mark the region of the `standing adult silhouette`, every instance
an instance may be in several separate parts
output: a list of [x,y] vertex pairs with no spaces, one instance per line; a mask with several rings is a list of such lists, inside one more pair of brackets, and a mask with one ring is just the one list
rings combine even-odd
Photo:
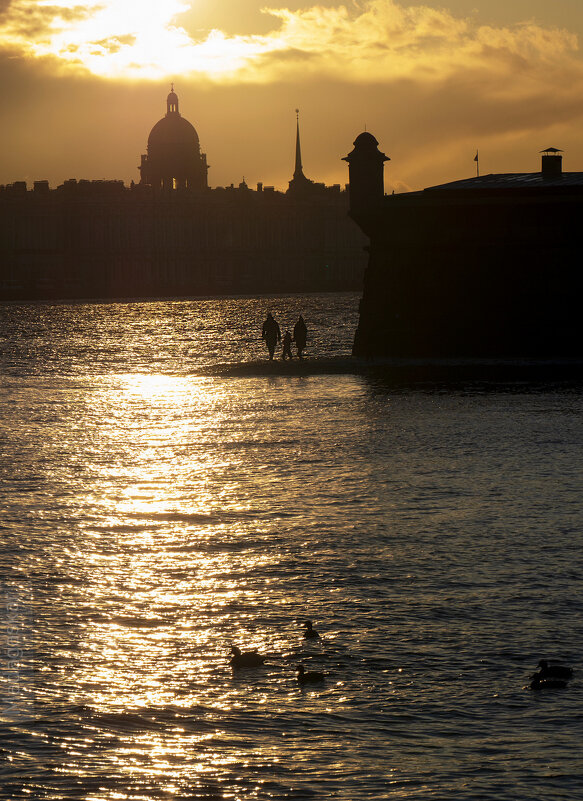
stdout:
[[274,352],[276,344],[281,341],[281,331],[279,325],[270,312],[269,312],[266,319],[263,324],[262,333],[262,337],[265,341],[269,352],[269,359],[273,361]]
[[307,336],[307,328],[302,315],[300,315],[294,327],[293,334],[293,340],[295,341],[298,353],[298,358],[303,359],[302,352],[306,346]]

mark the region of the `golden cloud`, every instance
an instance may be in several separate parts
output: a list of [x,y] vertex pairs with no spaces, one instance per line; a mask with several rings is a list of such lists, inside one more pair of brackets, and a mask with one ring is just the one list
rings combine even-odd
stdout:
[[477,26],[446,11],[425,6],[406,8],[393,0],[369,0],[359,11],[350,13],[344,6],[326,9],[317,7],[293,13],[286,10],[270,9],[269,13],[281,19],[281,26],[276,36],[272,37],[273,49],[265,52],[276,72],[287,72],[290,64],[280,65],[278,45],[286,50],[291,49],[301,58],[302,54],[320,55],[306,64],[307,70],[320,74],[341,75],[345,80],[385,82],[403,78],[443,79],[462,69],[486,68],[505,72],[509,62],[549,66],[577,52],[577,37],[567,31],[542,28],[533,24],[517,26],[511,29]]
[[181,75],[221,82],[245,82],[268,83],[279,80],[329,77],[351,82],[388,83],[403,79],[442,81],[463,70],[484,70],[493,75],[518,75],[528,72],[546,76],[567,63],[581,74],[577,37],[568,31],[541,27],[532,23],[508,27],[479,26],[446,10],[426,6],[406,7],[395,0],[367,0],[348,6],[327,7],[317,6],[296,11],[283,8],[264,9],[277,23],[269,34],[258,35],[229,35],[214,29],[198,40],[176,22],[192,5],[181,0],[138,0],[105,0],[81,4],[73,0],[14,0],[0,19],[0,41],[3,47],[34,59],[43,58],[75,71],[83,70],[108,79],[156,79]]

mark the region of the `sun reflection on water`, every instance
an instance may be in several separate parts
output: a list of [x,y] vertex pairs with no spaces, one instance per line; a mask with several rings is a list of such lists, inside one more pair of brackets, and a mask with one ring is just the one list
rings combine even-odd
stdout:
[[228,638],[217,635],[216,626],[242,594],[249,600],[249,588],[238,586],[232,572],[259,565],[266,557],[257,554],[243,564],[242,553],[215,551],[212,539],[237,536],[237,520],[223,524],[216,515],[226,504],[215,475],[229,471],[231,450],[218,447],[223,413],[229,401],[225,384],[220,385],[207,378],[185,376],[130,374],[116,380],[93,398],[95,427],[90,434],[91,447],[107,449],[107,459],[93,461],[92,499],[96,508],[99,539],[81,542],[78,557],[82,560],[87,587],[87,608],[103,610],[85,621],[82,648],[84,652],[76,682],[91,699],[92,707],[110,710],[168,706],[187,707],[199,702],[200,689],[213,671],[227,671]]
[[[150,515],[154,518],[158,515],[178,515],[210,514],[217,503],[217,488],[210,489],[209,473],[228,472],[230,461],[227,454],[220,454],[213,445],[221,426],[228,401],[224,387],[209,379],[185,376],[132,374],[124,377],[118,386],[111,388],[102,401],[111,448],[120,449],[122,457],[113,466],[116,471],[116,487],[121,496],[117,498],[111,523],[119,525],[121,516],[132,521],[132,516]],[[104,475],[112,471],[112,465],[108,460],[103,466]]]
[[190,396],[202,396],[206,394],[201,384],[206,383],[203,379],[190,378],[174,375],[137,373],[128,375],[123,378],[123,391],[130,395],[138,396],[146,400],[166,402],[171,399],[175,401],[186,393]]

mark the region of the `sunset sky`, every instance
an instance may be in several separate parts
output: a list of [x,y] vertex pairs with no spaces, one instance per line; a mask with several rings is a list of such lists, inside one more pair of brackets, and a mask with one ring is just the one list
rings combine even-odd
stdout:
[[209,183],[213,186],[237,183],[244,177],[251,187],[258,181],[285,189],[293,171],[296,107],[300,109],[304,173],[313,180],[345,184],[348,166],[340,160],[350,149],[355,136],[367,127],[391,159],[385,171],[385,189],[401,191],[474,175],[474,154],[479,147],[481,173],[538,170],[539,150],[552,145],[564,149],[564,169],[583,172],[583,0],[363,0],[273,3],[239,0],[0,0],[0,61],[2,81],[0,183],[48,179],[53,187],[70,177],[139,180],[138,166],[152,125],[165,114],[165,99],[173,80],[180,100],[180,111],[196,128],[210,164]]

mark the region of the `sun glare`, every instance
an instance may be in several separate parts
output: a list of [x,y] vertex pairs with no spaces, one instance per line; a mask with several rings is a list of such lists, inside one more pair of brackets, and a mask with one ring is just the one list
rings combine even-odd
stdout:
[[233,73],[244,66],[247,59],[255,56],[266,46],[260,37],[229,37],[214,29],[198,42],[179,23],[179,17],[190,10],[193,4],[179,0],[140,0],[136,3],[125,0],[102,0],[98,3],[86,3],[81,6],[73,0],[61,0],[57,3],[47,0],[34,4],[26,0],[20,0],[20,10],[36,17],[41,33],[32,38],[23,30],[12,30],[12,41],[23,47],[33,56],[53,58],[73,69],[83,70],[104,78],[158,79],[179,74],[205,74],[210,77]]

